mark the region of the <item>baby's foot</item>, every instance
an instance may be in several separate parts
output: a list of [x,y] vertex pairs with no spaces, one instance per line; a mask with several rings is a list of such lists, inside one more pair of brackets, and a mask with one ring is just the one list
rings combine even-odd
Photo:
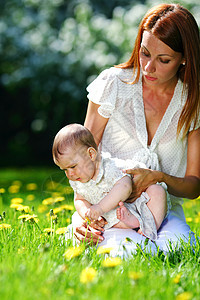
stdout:
[[138,219],[125,207],[123,202],[119,202],[119,206],[121,207],[117,208],[117,218],[121,221],[126,225],[131,228],[135,228],[140,227],[140,225]]

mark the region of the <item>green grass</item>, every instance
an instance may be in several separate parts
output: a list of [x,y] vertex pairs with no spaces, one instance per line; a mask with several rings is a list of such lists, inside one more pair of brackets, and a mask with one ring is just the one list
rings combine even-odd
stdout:
[[[137,253],[128,259],[120,261],[116,266],[104,267],[105,255],[99,255],[95,246],[86,249],[79,256],[67,259],[64,254],[72,245],[71,239],[66,242],[62,234],[55,234],[58,228],[66,227],[71,221],[71,216],[74,210],[62,209],[57,213],[57,218],[49,215],[50,209],[55,210],[63,205],[73,205],[73,194],[63,173],[56,169],[33,169],[0,170],[0,209],[1,219],[0,224],[11,224],[10,228],[0,230],[0,300],[15,300],[22,299],[26,300],[49,299],[110,299],[154,299],[199,299],[200,291],[200,269],[199,264],[200,245],[198,241],[194,253],[189,244],[183,244],[181,250],[172,251],[166,256],[161,253],[153,256],[138,249]],[[184,208],[187,219],[193,231],[199,236],[200,208],[199,200],[185,200]],[[24,221],[17,218],[25,213],[10,207],[13,198],[22,198],[24,206],[29,206],[29,214],[38,216],[39,221]],[[54,199],[54,204],[42,205],[43,199]],[[45,227],[54,230],[53,234],[44,233]],[[90,271],[88,277],[82,273],[88,266]],[[57,198],[63,202],[55,202]]]

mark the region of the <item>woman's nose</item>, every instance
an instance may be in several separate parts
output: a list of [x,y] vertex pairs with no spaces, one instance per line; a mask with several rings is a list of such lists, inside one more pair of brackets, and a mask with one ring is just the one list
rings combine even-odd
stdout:
[[146,65],[145,67],[145,71],[149,73],[154,73],[156,71],[155,62],[153,60],[149,60]]

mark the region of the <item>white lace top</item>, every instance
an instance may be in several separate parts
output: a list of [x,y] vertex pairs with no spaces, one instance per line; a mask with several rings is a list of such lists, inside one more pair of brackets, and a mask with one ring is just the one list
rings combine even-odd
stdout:
[[[183,92],[183,86],[181,81],[179,80],[176,86],[173,97],[154,136],[150,145],[148,147],[148,137],[144,110],[142,86],[142,76],[137,84],[128,84],[123,81],[133,81],[132,69],[122,69],[113,67],[103,71],[87,88],[88,93],[88,98],[95,103],[100,105],[98,111],[101,116],[109,119],[105,129],[100,147],[102,151],[111,153],[112,157],[117,157],[121,159],[133,159],[144,163],[149,168],[156,170],[160,169],[161,171],[174,176],[183,177],[186,171],[187,157],[187,138],[182,139],[181,135],[176,139],[177,128],[178,120],[187,96]],[[182,199],[171,195],[172,206],[178,203],[182,204]],[[199,122],[196,128],[200,127],[200,119]]]

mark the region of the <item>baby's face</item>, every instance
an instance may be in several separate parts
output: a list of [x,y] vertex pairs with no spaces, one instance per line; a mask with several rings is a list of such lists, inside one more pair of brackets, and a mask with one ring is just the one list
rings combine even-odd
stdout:
[[96,166],[95,162],[91,157],[89,153],[89,149],[88,149],[84,146],[79,146],[70,148],[61,156],[59,158],[58,167],[59,165],[60,169],[65,171],[65,173],[69,180],[74,181],[79,181],[83,183],[87,182],[94,177],[96,170]]

